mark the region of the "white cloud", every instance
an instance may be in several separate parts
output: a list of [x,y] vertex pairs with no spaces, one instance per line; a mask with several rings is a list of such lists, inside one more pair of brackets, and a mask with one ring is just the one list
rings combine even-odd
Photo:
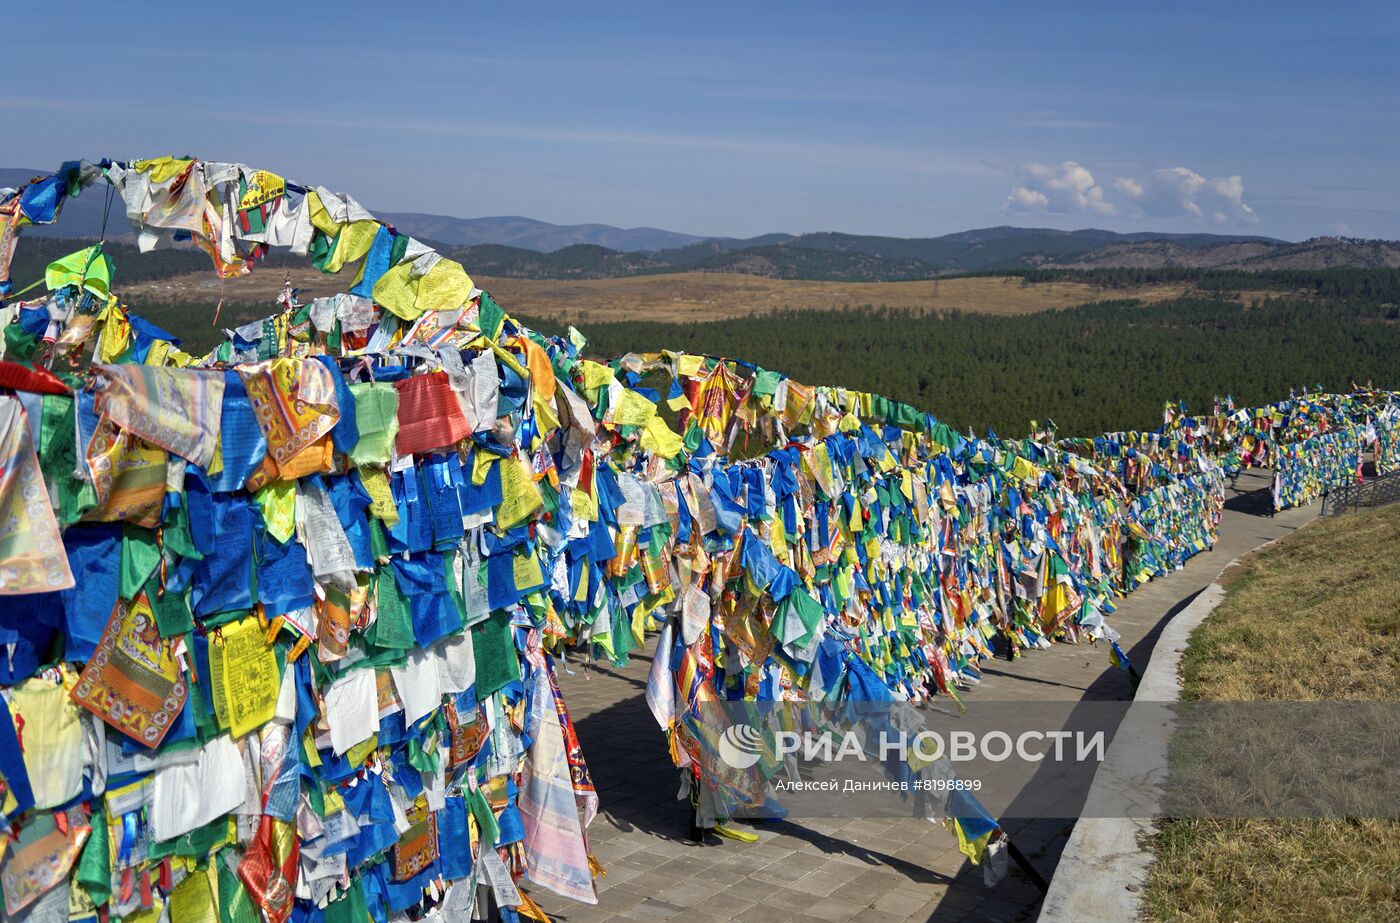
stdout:
[[1013,189],[1009,196],[1008,205],[1014,210],[1023,210],[1030,211],[1047,209],[1049,202],[1047,196],[1037,191],[1018,186]]
[[1236,175],[1208,178],[1186,167],[1159,168],[1148,172],[1115,177],[1108,193],[1089,169],[1073,161],[1066,161],[1057,166],[1031,163],[1016,171],[1022,181],[1012,188],[1005,203],[1006,210],[1019,213],[1034,212],[1058,214],[1115,215],[1185,219],[1200,224],[1255,223],[1258,219],[1252,208],[1245,202],[1242,177]]
[[1188,168],[1180,166],[1155,170],[1140,180],[1129,177],[1115,179],[1114,188],[1125,195],[1135,210],[1149,217],[1186,217],[1198,223],[1224,224],[1231,221],[1253,223],[1258,220],[1254,211],[1244,200],[1243,180],[1239,175],[1208,178]]
[[1126,194],[1131,198],[1140,198],[1143,194],[1143,188],[1141,184],[1129,177],[1120,177],[1115,180],[1113,185],[1115,189]]
[[1092,173],[1084,167],[1072,161],[1066,161],[1058,166],[1035,163],[1028,164],[1021,170],[1022,184],[1013,187],[1005,204],[1009,210],[1022,212],[1079,213],[1102,215],[1112,215],[1116,213],[1115,205],[1105,200],[1103,187],[1097,184]]

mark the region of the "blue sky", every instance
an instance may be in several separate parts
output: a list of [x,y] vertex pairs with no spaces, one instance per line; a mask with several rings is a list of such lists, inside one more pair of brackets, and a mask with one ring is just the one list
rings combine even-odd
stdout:
[[191,153],[214,160],[236,160],[349,192],[372,209],[476,216],[518,214],[561,223],[599,222],[719,235],[828,230],[918,237],[995,224],[1254,233],[1298,239],[1325,233],[1400,238],[1400,62],[1400,5],[1381,3],[955,3],[510,3],[416,2],[243,4],[129,4],[9,0],[0,12],[10,42],[0,100],[5,166],[54,168],[63,159]]

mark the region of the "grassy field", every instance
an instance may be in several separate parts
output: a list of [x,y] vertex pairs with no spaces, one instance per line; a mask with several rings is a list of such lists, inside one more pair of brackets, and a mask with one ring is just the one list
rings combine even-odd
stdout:
[[[955,278],[931,281],[855,283],[771,279],[753,275],[695,272],[605,280],[565,281],[510,279],[486,279],[477,283],[492,292],[508,310],[574,322],[603,322],[643,318],[660,321],[715,320],[766,313],[782,308],[851,309],[883,305],[908,308],[923,312],[958,310],[997,315],[1025,314],[1073,306],[1107,297],[1098,287],[1078,282],[1057,282],[1029,285],[1016,278],[1000,277]],[[1143,286],[1128,296],[1150,302],[1177,298],[1187,287],[1179,284]]]
[[[967,312],[1012,315],[1062,308],[1111,297],[1156,302],[1178,297],[1190,286],[1184,283],[1146,285],[1109,293],[1088,283],[1063,281],[1025,284],[1019,278],[997,277],[954,278],[935,281],[865,283],[780,280],[744,274],[693,272],[598,280],[538,280],[473,276],[476,285],[490,292],[508,312],[578,324],[640,319],[659,321],[715,320],[766,313],[782,308],[849,309],[886,305],[926,312],[958,309]],[[249,275],[221,282],[210,273],[201,272],[118,287],[129,303],[139,306],[142,301],[204,303],[272,304],[289,274],[303,301],[347,289],[353,278],[353,268],[331,277],[309,267],[292,269],[256,268]]]
[[[1230,574],[1226,599],[1194,634],[1182,664],[1185,698],[1210,701],[1325,701],[1388,702],[1400,698],[1400,504],[1374,511],[1322,521],[1251,557]],[[1251,920],[1400,920],[1400,822],[1366,819],[1256,820],[1175,819],[1162,822],[1150,845],[1156,855],[1145,897],[1146,919],[1214,923]]]

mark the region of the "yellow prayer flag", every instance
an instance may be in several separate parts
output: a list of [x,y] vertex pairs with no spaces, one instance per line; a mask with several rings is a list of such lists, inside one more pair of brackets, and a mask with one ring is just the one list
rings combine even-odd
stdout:
[[592,522],[598,520],[598,508],[596,499],[581,489],[575,488],[570,490],[570,497],[575,519]]
[[642,395],[629,389],[623,389],[616,405],[612,410],[612,416],[613,422],[619,425],[645,426],[657,414],[657,408],[655,404]]
[[533,553],[528,552],[513,557],[512,564],[513,578],[517,588],[539,586],[543,581],[543,576],[538,557]]
[[131,168],[138,173],[150,172],[150,181],[156,183],[163,183],[177,176],[187,168],[191,161],[187,159],[179,159],[169,156],[158,157],[131,163]]
[[782,515],[778,515],[773,518],[770,530],[769,545],[774,554],[781,560],[785,558],[788,550],[785,528]]
[[221,627],[215,641],[209,648],[213,703],[220,725],[228,729],[234,738],[238,738],[270,721],[275,713],[281,682],[275,653],[266,640],[260,623],[256,617],[248,616]]
[[677,358],[676,363],[677,372],[680,377],[694,377],[700,370],[704,363],[704,357],[696,355],[682,355]]
[[525,521],[543,504],[539,489],[519,458],[501,460],[501,480],[503,499],[496,512],[496,525],[503,530],[508,530]]
[[582,372],[583,380],[583,388],[590,391],[601,387],[605,387],[615,379],[614,371],[609,367],[590,360],[580,360],[579,366]]
[[500,456],[477,448],[472,455],[472,472],[471,477],[473,486],[479,487],[484,485],[489,475],[491,465],[500,462]]
[[246,173],[246,188],[239,200],[239,209],[250,209],[275,199],[285,194],[286,182],[283,177],[266,170],[254,170]]
[[672,459],[684,449],[684,442],[682,438],[673,432],[660,416],[656,415],[647,422],[640,441],[642,447],[666,459]]
[[350,765],[357,767],[363,764],[378,747],[378,737],[377,733],[364,741],[350,748],[346,753],[346,758]]
[[166,340],[156,340],[150,345],[143,365],[155,367],[161,367],[171,363],[166,362],[173,344]]
[[832,464],[828,450],[824,443],[818,443],[813,449],[804,455],[804,461],[808,467],[814,479],[828,498],[833,498],[840,494],[835,488]]
[[407,320],[416,320],[422,313],[417,307],[417,292],[419,280],[411,278],[412,263],[407,261],[390,268],[375,282],[372,292],[374,302],[398,316]]
[[138,909],[122,916],[123,923],[158,923],[164,916],[165,901],[160,898],[158,894],[153,894],[153,906],[148,909]]
[[170,893],[170,919],[195,923],[218,923],[219,917],[215,906],[209,871],[215,866],[211,865],[205,870],[195,870],[185,877]]
[[549,405],[549,401],[536,392],[533,399],[532,404],[536,416],[537,430],[543,433],[547,433],[560,427],[561,423],[553,408]]
[[314,190],[309,190],[305,198],[305,206],[308,210],[308,216],[313,226],[330,237],[334,237],[340,227],[331,217],[321,200],[318,193]]
[[1018,456],[1013,467],[1013,475],[1018,479],[1023,480],[1035,478],[1039,477],[1039,469],[1033,464],[1026,459]]
[[269,482],[255,492],[254,497],[260,508],[268,531],[279,543],[286,543],[295,532],[296,482],[291,480],[275,480]]
[[384,468],[377,466],[362,466],[357,469],[370,500],[369,512],[382,522],[391,527],[398,523],[399,516],[390,485],[387,473]]
[[367,219],[351,222],[339,228],[335,249],[325,262],[325,272],[336,273],[347,263],[351,263],[361,259],[367,254],[380,227],[377,221]]
[[415,304],[415,317],[427,311],[445,311],[459,309],[469,300],[473,285],[471,279],[460,264],[448,259],[440,259],[418,282]]

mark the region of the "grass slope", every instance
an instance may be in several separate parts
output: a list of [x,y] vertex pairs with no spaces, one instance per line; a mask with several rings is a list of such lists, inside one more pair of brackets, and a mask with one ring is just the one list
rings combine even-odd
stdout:
[[[1400,701],[1400,504],[1374,511],[1321,521],[1248,559],[1234,576],[1224,601],[1194,634],[1182,664],[1185,698],[1212,701]],[[1149,920],[1206,923],[1249,920],[1307,921],[1400,919],[1400,822],[1368,819],[1254,820],[1175,819],[1164,821],[1150,845],[1156,854],[1145,896],[1145,915]]]

